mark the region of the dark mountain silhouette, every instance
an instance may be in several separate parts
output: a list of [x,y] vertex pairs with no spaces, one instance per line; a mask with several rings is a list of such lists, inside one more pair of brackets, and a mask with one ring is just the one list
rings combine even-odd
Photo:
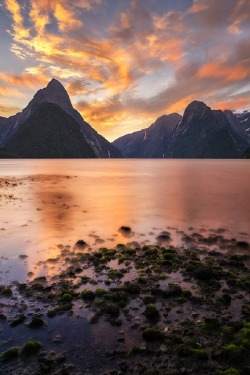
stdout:
[[[225,115],[220,111],[213,111],[202,102],[194,101],[188,105],[184,113],[182,120],[174,130],[170,156],[174,158],[239,158],[243,147],[236,142],[242,139],[238,135],[231,127]],[[247,142],[244,147],[247,148]]]
[[177,158],[239,158],[242,154],[249,146],[248,136],[241,126],[236,116],[230,111],[223,112],[219,110],[214,111],[203,103],[198,101],[194,101],[188,105],[182,118],[179,114],[166,115],[161,117],[152,125],[148,128],[131,134],[126,135],[117,139],[112,143],[127,157],[154,157]]
[[79,126],[75,120],[70,116],[60,107],[52,103],[44,102],[38,106],[31,116],[23,123],[18,132],[14,134],[8,145],[0,150],[0,157],[4,158],[95,158],[96,156],[93,150],[86,141],[84,136],[81,132]]
[[[121,153],[109,142],[95,131],[88,123],[84,121],[79,112],[74,109],[71,103],[68,93],[60,82],[53,78],[49,83],[46,88],[39,90],[28,105],[22,112],[8,118],[0,118],[0,147],[7,146],[13,138],[19,132],[26,120],[30,118],[36,111],[39,106],[43,103],[52,103],[60,107],[64,112],[66,117],[69,116],[78,124],[78,127],[88,145],[92,148],[96,157],[121,157]],[[65,138],[63,142],[67,143],[68,142]],[[61,116],[61,120],[63,123],[63,116]],[[54,136],[51,132],[50,136]],[[49,127],[47,129],[49,132]]]
[[250,159],[250,148],[249,148],[242,154],[242,158],[245,159]]
[[175,127],[182,118],[178,113],[174,113],[169,115],[164,115],[158,118],[149,128],[138,131],[134,133],[123,136],[114,141],[113,144],[115,146],[121,151],[124,157],[135,158],[161,158],[167,156],[169,152],[171,141],[171,135]]
[[246,131],[249,136],[250,136],[250,111],[246,110],[240,113],[240,112],[233,113],[237,118],[239,121],[241,128],[245,131]]

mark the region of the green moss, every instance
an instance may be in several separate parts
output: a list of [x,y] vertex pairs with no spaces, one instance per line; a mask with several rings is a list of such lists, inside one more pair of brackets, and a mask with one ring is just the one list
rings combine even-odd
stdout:
[[212,321],[202,321],[199,325],[200,329],[203,331],[210,332],[208,333],[218,332],[218,329],[219,327],[217,323]]
[[1,354],[0,359],[0,363],[8,362],[14,360],[18,358],[20,350],[21,349],[17,347],[13,347],[9,349]]
[[245,323],[243,328],[239,330],[237,334],[236,335],[236,343],[245,349],[248,350],[250,349],[250,323]]
[[147,341],[160,341],[164,340],[164,336],[163,332],[158,329],[152,328],[145,328],[142,334],[143,339]]
[[117,290],[119,291],[110,292],[105,295],[105,299],[106,298],[118,304],[122,307],[125,307],[127,305],[128,297],[127,293],[124,291]]
[[178,345],[177,349],[177,353],[179,357],[190,357],[192,354],[192,348],[188,345],[184,343],[179,345]]
[[60,298],[60,302],[66,303],[64,302],[71,302],[73,298],[73,297],[72,295],[68,293],[64,293]]
[[160,314],[157,308],[154,304],[149,304],[146,306],[146,310],[144,312],[145,315],[148,320],[155,323],[159,321],[160,315]]
[[198,360],[208,360],[208,356],[207,352],[203,349],[196,349],[196,348],[191,350],[192,357],[196,358]]
[[224,358],[230,362],[238,362],[244,360],[244,351],[242,347],[235,344],[229,344],[223,347],[223,349],[222,354]]
[[219,371],[215,374],[220,375],[241,375],[241,372],[240,371],[236,369],[231,367],[232,368],[229,368],[223,371]]
[[113,269],[110,269],[108,272],[108,277],[111,279],[117,279],[117,278],[119,279],[123,277],[124,275],[121,271]]
[[22,349],[20,354],[24,357],[28,357],[36,355],[42,347],[41,343],[37,341],[33,340],[28,340]]

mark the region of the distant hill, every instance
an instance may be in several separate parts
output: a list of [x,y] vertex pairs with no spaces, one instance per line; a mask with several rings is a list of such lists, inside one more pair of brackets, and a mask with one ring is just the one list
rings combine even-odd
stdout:
[[[22,112],[8,118],[0,117],[0,155],[6,155],[7,150],[12,153],[13,157],[38,157],[37,144],[40,144],[42,150],[40,157],[89,157],[112,158],[121,157],[121,152],[91,127],[72,106],[68,93],[60,82],[53,78],[49,83],[46,88],[39,90],[28,105]],[[68,139],[59,135],[55,136],[53,132],[61,126],[62,134],[69,135],[65,128],[66,123],[74,128],[71,135]],[[57,115],[56,122],[52,114],[51,107],[40,106],[47,103],[54,104]],[[57,146],[53,143],[42,144],[43,141],[50,138],[62,143]],[[49,146],[53,145],[59,154],[52,150],[49,150]],[[28,151],[20,146],[25,144],[32,151]],[[82,140],[85,149],[79,146],[79,140]],[[50,109],[51,117],[47,116],[46,109]],[[24,140],[24,134],[31,136],[30,139]],[[13,143],[17,146],[18,151],[13,151]],[[39,130],[37,126],[37,120],[43,129]],[[37,109],[39,111],[41,118],[37,118]],[[18,147],[18,140],[23,140],[21,142]],[[29,131],[27,131],[27,120],[29,127]],[[55,154],[59,156],[48,156]],[[35,130],[37,134],[35,138]],[[68,153],[70,149],[72,153]],[[35,128],[32,131],[31,127]],[[45,135],[45,128],[47,133]]]

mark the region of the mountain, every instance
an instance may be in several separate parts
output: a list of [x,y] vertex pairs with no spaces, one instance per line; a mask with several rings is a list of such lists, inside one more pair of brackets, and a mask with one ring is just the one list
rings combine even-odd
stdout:
[[24,121],[18,132],[14,134],[7,146],[6,146],[0,150],[0,157],[5,158],[94,158],[96,157],[95,153],[91,147],[86,141],[84,136],[80,130],[78,123],[59,106],[48,102],[42,102],[36,109],[27,120]]
[[235,118],[236,116],[239,121],[239,123],[242,129],[247,132],[247,133],[250,137],[250,111],[246,110],[240,113],[238,112],[235,113]]
[[[244,148],[240,142],[245,142],[233,129],[230,125],[225,114],[221,111],[212,111],[210,107],[206,106],[203,102],[194,101],[188,105],[181,121],[175,129],[173,133],[173,137],[171,146],[170,157],[177,158],[239,158]],[[245,150],[248,144],[246,141],[245,145]]]
[[178,158],[239,158],[242,154],[249,146],[250,142],[246,133],[242,128],[238,118],[230,111],[211,110],[204,102],[194,101],[187,106],[182,117],[176,113],[162,116],[153,124],[148,128],[119,138],[112,143],[121,150],[125,157],[149,158],[153,157]]
[[[232,111],[227,110],[223,112],[226,116],[231,126],[237,134],[241,136],[241,137],[250,141],[250,114],[249,112],[244,114],[244,113],[240,116],[232,112]],[[247,139],[246,137],[247,134]]]
[[245,159],[250,159],[250,148],[249,148],[242,154],[242,158]]
[[[121,157],[121,153],[114,146],[98,133],[86,122],[83,119],[79,112],[74,109],[67,92],[61,83],[57,79],[52,79],[46,87],[38,91],[28,105],[22,112],[8,118],[0,118],[0,147],[7,148],[15,136],[15,143],[24,123],[34,115],[37,110],[41,111],[40,106],[44,103],[50,103],[60,107],[64,114],[67,123],[71,123],[68,118],[69,117],[74,120],[74,124],[78,124],[78,128],[85,140],[85,141],[94,152],[95,156],[100,158],[111,157]],[[49,127],[49,119],[47,118],[46,128],[49,133],[50,131],[50,136],[54,136]],[[66,148],[67,139],[62,139],[60,138]],[[61,113],[61,124],[63,125],[64,121]],[[46,114],[39,112],[43,118]],[[22,150],[19,148],[20,155],[22,155]],[[53,127],[52,120],[51,122],[51,130]],[[41,120],[40,122],[41,126],[43,126]],[[72,143],[74,140],[72,137],[71,139]],[[86,156],[77,156],[81,158]]]
[[232,111],[227,110],[223,112],[220,110],[214,110],[211,112],[213,112],[219,124],[225,128],[230,136],[231,136],[235,143],[235,145],[240,156],[249,146],[250,138],[249,139],[246,133],[242,128],[240,123],[238,119],[233,113]]
[[175,127],[182,118],[178,113],[174,113],[169,115],[164,115],[158,118],[151,126],[146,129],[141,130],[121,137],[114,141],[113,145],[119,149],[125,157],[134,158],[160,158],[165,157],[169,154],[169,150],[171,142],[171,135]]

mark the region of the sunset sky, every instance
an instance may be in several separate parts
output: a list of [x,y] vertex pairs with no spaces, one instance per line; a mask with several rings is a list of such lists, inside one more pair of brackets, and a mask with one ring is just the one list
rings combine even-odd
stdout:
[[112,140],[124,134],[149,126],[160,115],[175,112],[182,114],[187,104],[194,99],[201,100],[214,108],[227,109],[241,109],[250,108],[250,0],[48,0],[0,0],[0,115],[8,117],[25,107],[38,89],[46,86],[49,80],[54,77],[61,81],[67,90],[75,107],[94,128],[108,139]]

